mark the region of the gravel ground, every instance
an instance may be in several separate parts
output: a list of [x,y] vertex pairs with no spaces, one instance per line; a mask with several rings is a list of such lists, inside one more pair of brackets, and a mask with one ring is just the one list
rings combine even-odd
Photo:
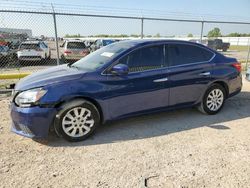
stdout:
[[250,187],[250,116],[250,83],[244,81],[244,87],[242,93],[226,101],[224,108],[218,115],[209,116],[199,113],[195,108],[138,117],[107,124],[99,129],[95,135],[86,141],[78,143],[69,143],[63,140],[51,136],[48,142],[41,143],[10,133],[10,121],[8,105],[9,98],[0,98],[0,180],[0,187],[113,187],[140,187],[214,187],[243,187]]

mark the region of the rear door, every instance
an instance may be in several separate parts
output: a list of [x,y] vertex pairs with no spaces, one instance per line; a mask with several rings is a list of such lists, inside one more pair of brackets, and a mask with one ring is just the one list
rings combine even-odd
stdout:
[[169,75],[170,92],[169,101],[169,106],[182,105],[189,105],[193,104],[198,101],[201,96],[206,89],[207,85],[211,80],[211,76],[210,75],[212,71],[213,67],[213,63],[210,61],[214,58],[214,53],[204,48],[197,45],[188,44],[182,43],[169,43],[167,52],[168,51]]
[[122,58],[118,63],[127,64],[129,68],[129,73],[124,76],[120,76],[108,75],[107,80],[107,88],[110,92],[109,101],[110,116],[114,118],[128,114],[162,107],[166,107],[168,104],[168,89],[164,89],[164,82],[166,79],[162,73],[162,69],[164,69],[164,45],[156,45],[142,48],[137,50]]

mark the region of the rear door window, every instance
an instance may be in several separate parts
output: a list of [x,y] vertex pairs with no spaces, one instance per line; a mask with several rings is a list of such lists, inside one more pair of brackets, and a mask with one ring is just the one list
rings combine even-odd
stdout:
[[168,58],[170,66],[174,66],[183,65],[201,62],[205,62],[210,60],[213,56],[214,54],[211,52],[203,48],[197,46],[185,44],[169,44],[168,47]]
[[119,61],[120,62],[118,63],[127,64],[129,68],[129,72],[136,72],[148,70],[152,70],[157,69],[162,67],[164,63],[164,45],[160,45],[156,46],[146,47],[135,51],[126,56]]

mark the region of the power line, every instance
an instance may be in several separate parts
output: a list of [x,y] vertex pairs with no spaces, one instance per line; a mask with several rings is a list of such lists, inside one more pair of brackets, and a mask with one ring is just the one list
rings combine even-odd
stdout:
[[[61,12],[69,12],[69,13],[77,11],[80,13],[106,14],[119,15],[135,16],[139,16],[144,17],[154,15],[154,16],[163,18],[164,17],[178,18],[195,19],[199,18],[208,19],[228,19],[229,16],[231,21],[233,19],[231,18],[238,19],[244,19],[248,20],[250,19],[245,17],[239,16],[226,15],[206,14],[195,14],[188,12],[176,12],[160,10],[140,9],[130,8],[122,7],[124,8],[116,7],[104,6],[82,5],[76,4],[54,3],[53,4],[53,5],[56,11]],[[43,2],[34,2],[22,0],[2,0],[6,4],[2,4],[2,8],[11,9],[9,8],[21,10],[19,9],[26,10],[36,10],[40,11],[41,9],[44,11],[52,11],[51,8],[51,4]]]

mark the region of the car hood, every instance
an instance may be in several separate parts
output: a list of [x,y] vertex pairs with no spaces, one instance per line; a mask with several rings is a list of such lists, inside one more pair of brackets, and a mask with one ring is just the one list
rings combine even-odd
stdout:
[[66,66],[68,65],[60,65],[58,66],[57,66],[40,71],[36,73],[34,73],[20,80],[16,86],[15,85],[15,90],[26,90],[56,83],[66,81],[78,79],[85,73],[88,72],[83,70],[78,70],[77,68]]

